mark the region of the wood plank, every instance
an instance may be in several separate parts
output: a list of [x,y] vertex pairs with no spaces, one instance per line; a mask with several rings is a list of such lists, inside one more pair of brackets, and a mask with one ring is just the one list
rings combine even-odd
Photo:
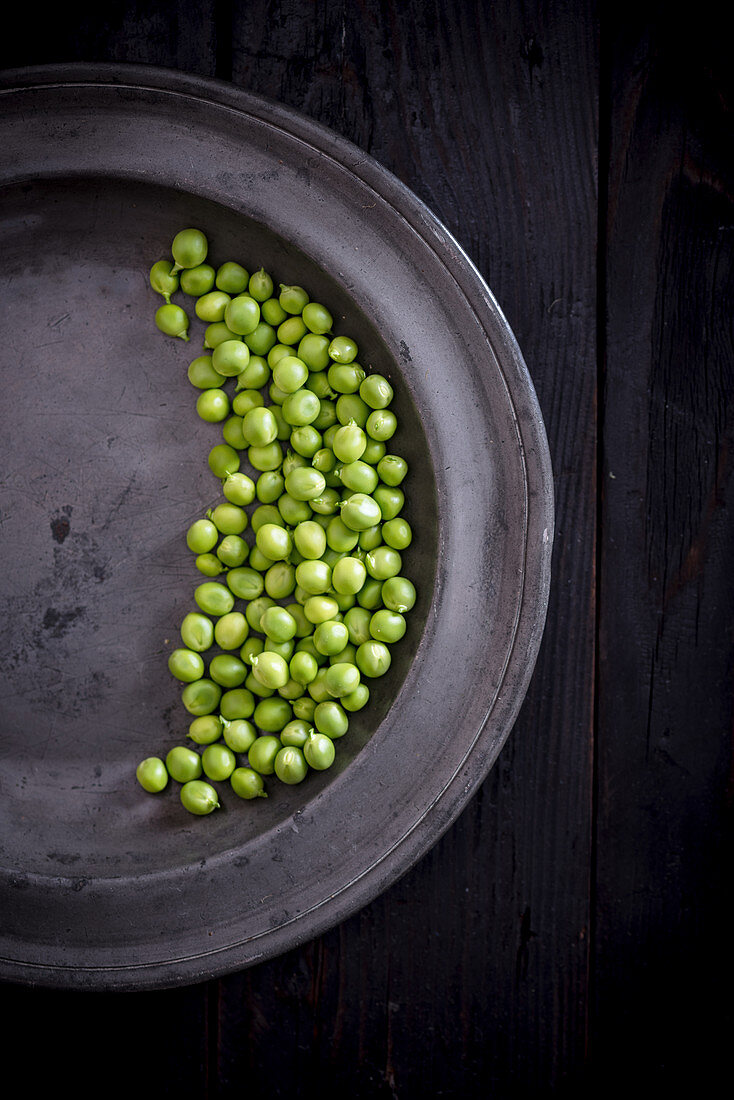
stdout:
[[696,21],[672,19],[669,9],[656,9],[653,17],[609,19],[610,148],[606,291],[607,311],[601,578],[595,1063],[599,1076],[617,1083],[633,1071],[641,1086],[693,1082],[703,1092],[723,1062],[721,998],[727,972],[729,848],[728,795],[732,717],[732,634],[734,589],[730,561],[734,535],[732,465],[734,419],[731,317],[734,293],[732,110],[730,62],[719,47],[719,30],[704,4]]

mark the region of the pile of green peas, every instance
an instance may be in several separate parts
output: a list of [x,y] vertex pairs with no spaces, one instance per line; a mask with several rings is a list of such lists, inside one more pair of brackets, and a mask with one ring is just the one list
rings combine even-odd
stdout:
[[196,414],[221,432],[208,454],[208,465],[224,497],[188,527],[185,539],[199,573],[191,608],[180,623],[180,640],[168,657],[169,671],[183,685],[181,699],[189,718],[188,744],[173,746],[164,758],[152,755],[139,763],[136,777],[146,791],[157,793],[177,781],[184,808],[203,816],[220,807],[221,783],[242,800],[266,797],[270,777],[292,786],[334,764],[336,742],[348,732],[349,715],[367,706],[376,681],[391,667],[392,647],[403,638],[417,591],[402,566],[414,532],[402,513],[408,464],[392,445],[398,425],[389,378],[359,365],[356,340],[337,332],[333,315],[298,285],[276,284],[264,267],[250,272],[235,260],[212,265],[208,239],[200,229],[185,228],[174,236],[170,259],[158,260],[150,270],[150,286],[165,299],[155,313],[156,326],[166,335],[190,342],[190,315],[171,298],[178,292],[194,300],[193,312],[203,327],[203,350],[188,364],[188,380],[197,391]]

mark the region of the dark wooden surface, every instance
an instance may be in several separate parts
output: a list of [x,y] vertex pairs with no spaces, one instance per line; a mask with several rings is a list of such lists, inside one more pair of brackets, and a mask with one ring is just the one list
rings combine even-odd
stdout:
[[119,1081],[144,1095],[286,1097],[554,1097],[638,1095],[684,1083],[709,1096],[730,1042],[730,951],[733,532],[734,81],[723,28],[705,4],[677,20],[669,6],[464,0],[215,0],[181,3],[112,0],[17,11],[20,28],[2,36],[1,67],[74,60],[148,62],[224,79],[298,108],[366,149],[414,190],[452,230],[488,280],[522,346],[545,416],[555,473],[557,536],[548,624],[533,681],[517,726],[485,784],[450,831],[412,871],[364,910],[315,941],[270,962],[204,985],[148,994],[68,994],[0,985],[8,1065],[18,1059],[39,1089],[64,1084],[86,1096]]

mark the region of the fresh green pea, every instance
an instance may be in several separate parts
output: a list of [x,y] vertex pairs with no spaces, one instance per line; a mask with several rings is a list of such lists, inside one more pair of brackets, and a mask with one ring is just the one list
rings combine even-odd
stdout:
[[264,698],[257,704],[253,717],[254,724],[260,729],[269,734],[274,734],[280,731],[293,717],[292,707],[288,701],[281,697],[274,695],[272,697]]
[[267,301],[272,295],[274,287],[273,281],[270,275],[262,267],[257,271],[253,272],[249,280],[249,284],[248,288],[250,296],[260,303]]
[[248,767],[240,767],[235,769],[230,777],[230,784],[233,791],[238,797],[248,800],[260,797],[267,797],[264,787],[264,782],[261,775],[252,768]]
[[238,657],[230,652],[214,655],[210,662],[208,672],[209,677],[216,683],[223,687],[230,688],[239,687],[247,677],[248,669],[244,662]]
[[223,481],[231,474],[239,471],[240,463],[238,451],[229,444],[223,443],[214,446],[210,451],[208,457],[208,464],[213,474]]
[[309,369],[305,362],[293,354],[282,356],[272,369],[272,377],[276,386],[286,395],[294,392],[302,387],[308,378],[309,374]]
[[343,522],[350,530],[360,532],[380,522],[382,518],[380,506],[370,494],[355,492],[342,504],[340,516]]
[[196,410],[201,419],[207,422],[214,423],[224,420],[230,412],[230,400],[228,394],[220,388],[207,388],[201,393],[196,402]]
[[195,559],[196,568],[207,577],[214,578],[219,576],[229,568],[213,553],[204,553],[198,555]]
[[178,232],[173,239],[171,249],[174,262],[173,271],[179,271],[183,268],[192,268],[204,262],[208,253],[208,241],[203,232],[195,228],[187,228]]
[[214,627],[212,621],[206,615],[195,612],[190,612],[183,618],[180,629],[180,634],[186,648],[199,652],[204,652],[212,646],[214,638]]
[[272,641],[281,642],[288,641],[296,635],[296,622],[289,612],[279,604],[266,609],[261,618],[261,630]]
[[245,685],[223,692],[219,701],[219,710],[222,719],[232,722],[242,719],[249,719],[253,714],[256,706],[254,694]]
[[210,784],[200,780],[192,780],[183,784],[180,790],[180,800],[185,809],[198,816],[204,816],[221,807],[216,791]]
[[261,318],[260,304],[248,294],[242,294],[233,298],[227,306],[224,316],[225,323],[234,332],[241,336],[248,335],[256,330]]
[[243,418],[236,415],[230,415],[224,422],[222,426],[222,435],[225,442],[237,450],[244,450],[247,446],[247,442],[244,437],[242,431]]
[[296,580],[298,585],[310,595],[320,595],[326,593],[331,585],[331,567],[322,560],[305,560],[296,567]]
[[356,665],[348,661],[337,661],[329,666],[325,671],[325,685],[330,695],[338,699],[355,691],[361,680],[360,671]]
[[369,701],[370,695],[369,687],[362,681],[354,691],[340,698],[340,703],[345,710],[349,712],[355,712],[364,708]]
[[406,621],[403,615],[396,611],[391,611],[385,607],[374,612],[370,622],[370,633],[373,639],[390,644],[397,642],[403,637],[406,631]]
[[334,454],[339,461],[346,464],[351,463],[359,459],[363,453],[367,442],[367,436],[364,430],[353,420],[341,425],[334,434],[332,448]]
[[382,484],[377,486],[372,495],[379,504],[383,521],[388,521],[394,519],[401,511],[404,505],[405,498],[403,490],[398,486],[393,487]]
[[285,685],[289,678],[289,670],[287,661],[278,654],[264,650],[252,660],[252,670],[255,678],[266,687],[276,689]]
[[197,586],[194,591],[194,598],[197,604],[204,613],[216,616],[224,615],[233,610],[234,604],[234,596],[232,591],[222,583],[215,581],[206,581]]
[[279,737],[282,745],[300,748],[302,749],[313,730],[309,723],[302,719],[294,718],[286,724],[280,732]]
[[256,389],[242,389],[237,391],[232,401],[232,407],[234,412],[238,415],[244,417],[247,412],[256,407],[262,407],[264,404],[264,399],[261,393]]
[[284,526],[274,523],[266,523],[259,527],[256,533],[256,545],[261,552],[272,561],[286,560],[290,555],[292,548],[292,538],[289,532]]
[[417,597],[415,586],[408,578],[395,575],[385,580],[381,588],[381,599],[387,609],[403,614],[413,608]]
[[310,696],[305,694],[293,701],[293,711],[294,717],[302,719],[312,724],[316,704],[315,700]]
[[247,752],[257,737],[257,731],[252,722],[244,718],[239,718],[225,723],[223,733],[224,742],[234,753],[242,753]]
[[181,696],[183,704],[187,711],[195,716],[199,716],[212,713],[218,706],[222,693],[221,687],[208,678],[203,678],[185,686]]
[[271,297],[261,303],[261,313],[264,319],[270,324],[274,326],[279,326],[289,316],[280,304],[277,298]]
[[279,303],[284,311],[288,314],[296,315],[301,313],[309,301],[309,295],[303,287],[296,285],[292,285],[280,284]]
[[202,518],[191,524],[187,531],[186,542],[189,549],[195,553],[205,553],[213,549],[219,539],[219,533],[214,523],[209,518]]
[[357,649],[356,660],[357,666],[361,673],[370,678],[374,678],[384,675],[390,667],[391,661],[391,654],[387,645],[383,642],[376,640],[370,640],[362,643]]
[[166,303],[157,309],[155,315],[155,322],[160,331],[167,335],[180,338],[187,342],[190,338],[188,334],[189,318],[185,311],[179,306],[173,303]]
[[376,440],[368,436],[366,448],[362,456],[363,461],[372,465],[376,466],[386,453],[386,444],[382,441]]
[[[378,485],[378,475],[374,467],[361,460],[357,460],[345,464],[338,468],[339,477],[343,485],[350,490],[371,495],[380,504],[380,500],[376,492]],[[381,513],[384,519],[384,512]]]
[[348,642],[348,629],[344,623],[336,620],[328,620],[317,625],[314,631],[314,645],[319,652],[327,656],[341,652]]
[[208,512],[208,517],[214,524],[219,532],[226,535],[231,534],[240,534],[247,528],[249,520],[247,514],[243,508],[230,502],[219,504]]
[[180,289],[188,295],[197,297],[202,296],[211,291],[214,285],[215,271],[209,264],[203,263],[181,271],[180,278]]
[[215,281],[217,288],[231,295],[235,295],[243,293],[247,287],[248,283],[248,272],[243,266],[236,262],[231,261],[227,261],[218,268]]
[[357,601],[360,606],[371,611],[376,610],[382,604],[382,583],[379,579],[369,576],[357,596]]
[[279,442],[276,440],[268,444],[260,446],[254,445],[249,447],[247,454],[248,460],[252,467],[259,472],[277,470],[281,464],[282,460],[282,450]]
[[330,341],[328,337],[309,331],[302,338],[297,347],[297,356],[304,361],[312,372],[320,372],[325,370],[331,362],[328,351]]
[[317,730],[333,740],[344,736],[348,729],[348,717],[341,705],[335,700],[330,699],[319,703],[316,707],[314,713],[314,723]]
[[290,677],[304,687],[313,681],[318,671],[318,665],[314,657],[310,654],[303,651],[298,651],[293,654],[289,664],[289,669]]
[[232,611],[218,618],[214,628],[214,639],[219,647],[225,650],[239,649],[244,643],[249,634],[250,628],[244,615],[238,611]]
[[162,260],[157,262],[151,267],[149,276],[150,284],[153,290],[162,295],[167,303],[170,303],[170,296],[179,289],[179,279],[177,275],[172,272],[173,266],[171,262],[166,260]]
[[306,326],[311,332],[318,335],[322,335],[331,332],[333,325],[333,318],[330,312],[322,304],[314,302],[308,302],[303,306],[301,315]]
[[174,746],[167,754],[165,760],[166,769],[171,778],[178,782],[184,783],[198,778],[202,771],[201,757],[196,751],[184,746]]
[[282,746],[279,739],[271,734],[265,734],[258,737],[248,751],[248,761],[250,768],[262,775],[270,775],[274,773],[274,767],[275,759]]
[[402,566],[402,558],[400,552],[385,544],[365,553],[365,564],[367,572],[372,578],[382,581],[399,574]]
[[227,475],[223,480],[222,490],[228,501],[239,506],[249,505],[254,500],[256,489],[255,482],[244,472],[237,471]]
[[252,355],[265,356],[277,341],[277,337],[276,330],[264,320],[260,320],[254,330],[243,338]]
[[275,774],[281,781],[289,785],[294,785],[303,781],[308,771],[308,766],[301,749],[296,746],[285,745],[278,751],[273,764]]
[[267,595],[262,595],[249,601],[244,612],[248,622],[253,630],[261,633],[261,622],[262,616],[267,609],[275,605],[275,600]]
[[219,740],[222,735],[223,727],[223,723],[222,718],[218,715],[210,714],[194,718],[190,724],[187,736],[196,743],[202,745],[211,744]]
[[355,360],[358,353],[358,347],[355,341],[344,335],[335,337],[330,343],[329,348],[329,355],[331,359],[340,364],[350,364]]
[[401,517],[396,517],[389,520],[383,524],[382,531],[383,539],[388,546],[399,551],[405,550],[412,543],[412,530],[408,521]]
[[250,354],[249,362],[242,372],[237,376],[236,383],[236,389],[255,388],[266,386],[270,379],[271,372],[266,359],[259,355]]
[[226,378],[239,376],[245,370],[249,363],[250,355],[250,350],[242,340],[237,338],[224,340],[212,349],[212,365],[219,374]]
[[226,582],[233,594],[239,598],[250,601],[261,595],[264,587],[264,582],[262,576],[250,566],[243,566],[232,569],[227,573]]
[[380,441],[386,441],[392,438],[397,428],[397,419],[393,411],[389,409],[377,409],[370,414],[365,425],[365,430],[367,434],[374,439]]
[[169,775],[164,762],[160,757],[152,756],[141,760],[136,769],[136,777],[141,787],[149,793],[159,793],[164,790],[168,782]]
[[228,293],[220,290],[211,290],[207,293],[203,293],[198,299],[195,305],[195,312],[198,318],[207,323],[221,322],[224,318],[225,310],[231,299]]
[[281,600],[291,595],[294,591],[296,585],[295,576],[295,566],[289,561],[276,561],[265,571],[264,582],[265,592],[274,600]]
[[180,647],[171,652],[168,659],[169,672],[177,679],[184,682],[192,682],[201,678],[205,672],[204,662],[200,654],[187,648]]
[[322,771],[330,768],[335,759],[335,747],[331,738],[325,734],[314,731],[305,743],[302,750],[307,764],[315,770]]
[[206,746],[203,751],[201,759],[203,772],[211,781],[222,781],[230,777],[236,766],[236,757],[231,748],[225,744],[216,743]]
[[364,585],[367,574],[365,564],[357,558],[350,556],[346,556],[338,561],[332,569],[332,584],[335,591],[340,594],[347,595],[356,595]]
[[200,355],[192,361],[187,369],[187,376],[192,385],[201,390],[212,389],[218,389],[222,386],[223,377],[213,368],[211,355]]

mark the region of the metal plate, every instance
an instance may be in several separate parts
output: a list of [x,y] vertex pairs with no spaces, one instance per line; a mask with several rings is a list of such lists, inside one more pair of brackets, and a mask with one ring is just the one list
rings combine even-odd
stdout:
[[[77,65],[4,74],[0,84],[3,464],[1,495],[4,618],[0,834],[0,971],[6,979],[63,988],[142,989],[187,984],[239,969],[310,939],[366,904],[424,854],[457,816],[489,771],[516,718],[536,659],[546,611],[553,523],[551,472],[545,435],[532,384],[513,335],[485,283],[445,227],[387,171],[343,139],[300,115],[224,84],[146,67]],[[420,593],[393,666],[338,744],[336,766],[294,788],[272,783],[268,800],[237,801],[204,819],[183,813],[173,788],[154,798],[139,790],[134,773],[139,758],[183,742],[189,719],[165,663],[200,577],[182,538],[190,522],[223,497],[205,459],[220,430],[198,419],[185,369],[200,347],[162,336],[152,324],[158,300],[148,285],[149,264],[167,255],[175,231],[198,224],[212,240],[212,259],[265,267],[281,282],[302,284],[337,316],[337,329],[358,339],[362,365],[392,378],[400,424],[394,447],[410,461],[406,513],[416,532],[404,568]]]

